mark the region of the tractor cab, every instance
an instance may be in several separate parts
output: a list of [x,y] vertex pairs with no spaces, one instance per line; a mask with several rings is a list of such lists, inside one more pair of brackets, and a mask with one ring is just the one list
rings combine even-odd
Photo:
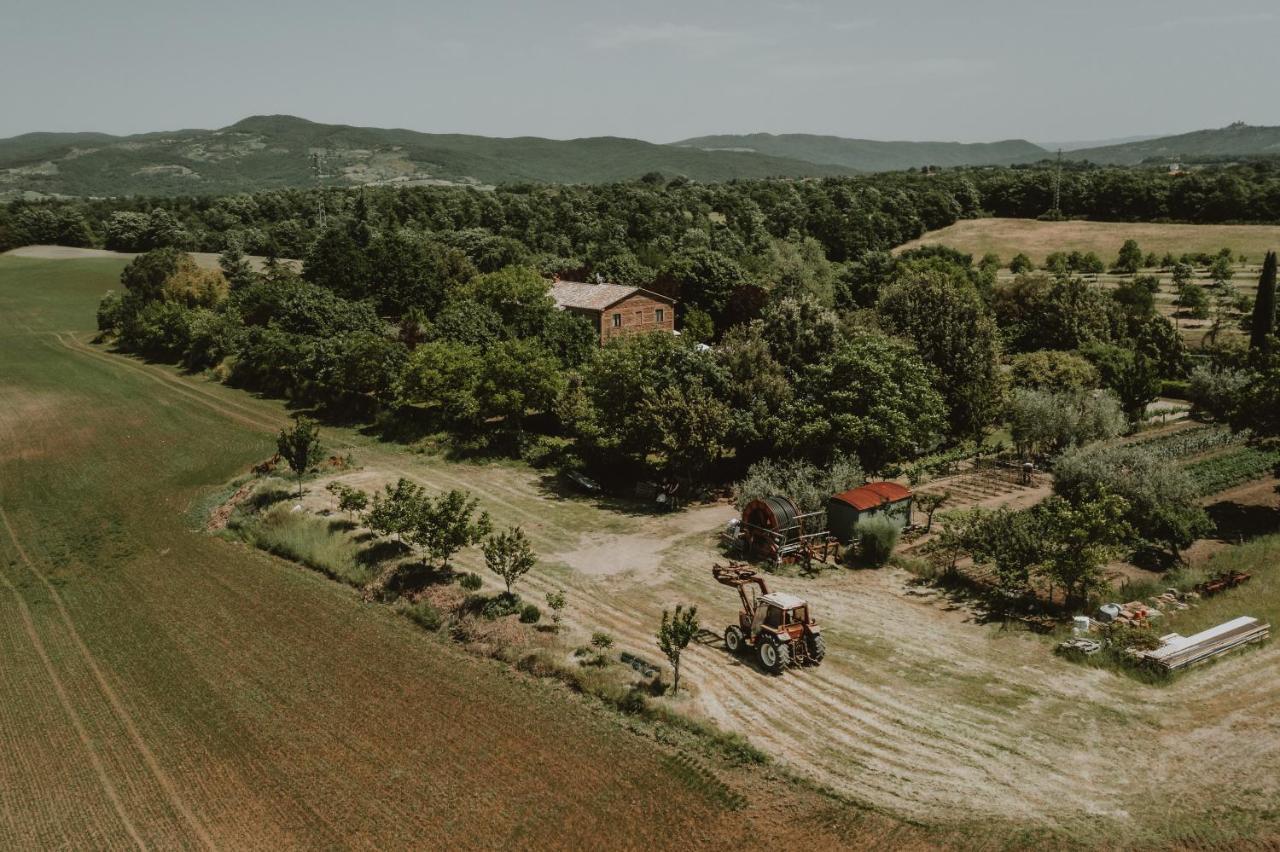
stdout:
[[755,648],[764,669],[776,673],[790,664],[818,664],[825,655],[825,645],[816,622],[811,616],[807,600],[782,592],[770,592],[764,578],[748,567],[736,562],[726,567],[717,565],[712,568],[713,577],[720,583],[737,589],[741,602],[737,625],[732,625],[725,631],[725,645],[732,652],[737,653],[744,648]]
[[746,632],[753,637],[763,630],[777,635],[785,633],[794,638],[803,633],[805,626],[812,623],[809,618],[807,601],[786,593],[771,593],[759,596],[755,601],[754,615],[748,620],[746,613],[740,613],[740,619]]

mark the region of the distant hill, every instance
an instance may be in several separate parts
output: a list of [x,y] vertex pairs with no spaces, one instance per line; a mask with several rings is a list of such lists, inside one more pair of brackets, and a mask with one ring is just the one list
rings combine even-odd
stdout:
[[682,175],[701,182],[741,178],[832,176],[854,172],[839,165],[742,152],[710,152],[614,137],[555,140],[533,137],[501,138],[321,124],[290,116],[255,116],[219,130],[180,130],[121,137],[92,133],[36,133],[0,140],[0,197],[28,193],[77,196],[211,194],[314,185],[311,154],[321,154],[324,184],[347,186],[370,184],[461,184],[484,185],[515,182],[577,183],[634,179],[654,170],[670,177]]
[[1121,145],[1136,142],[1140,142],[1160,138],[1161,134],[1147,134],[1103,139],[1048,142],[1035,142],[1039,147],[1051,152],[1061,150],[1065,153],[1082,149]]
[[986,143],[879,141],[810,134],[781,134],[756,133],[739,135],[714,135],[691,138],[671,144],[676,147],[694,148],[706,151],[741,151],[840,166],[867,172],[903,170],[923,166],[1001,165],[1038,159],[1049,154],[1046,150],[1024,140],[1014,140]]
[[1224,128],[1199,131],[1139,141],[1076,150],[1063,154],[1066,158],[1102,164],[1133,165],[1149,159],[1167,159],[1171,161],[1201,157],[1238,157],[1271,154],[1280,154],[1280,127],[1254,126],[1237,123]]

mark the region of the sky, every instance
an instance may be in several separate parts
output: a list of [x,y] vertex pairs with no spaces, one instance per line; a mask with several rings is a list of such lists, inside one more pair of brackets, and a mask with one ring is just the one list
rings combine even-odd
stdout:
[[704,0],[518,2],[514,0],[346,0],[202,0],[0,0],[0,138],[32,131],[96,131],[120,134],[186,128],[217,128],[254,114],[287,113],[322,122],[505,136],[577,137],[615,134],[664,143],[706,133],[807,132],[876,139],[1063,142],[1189,131],[1236,122],[1279,125],[1280,5],[1276,0],[1064,0],[895,0],[891,2]]

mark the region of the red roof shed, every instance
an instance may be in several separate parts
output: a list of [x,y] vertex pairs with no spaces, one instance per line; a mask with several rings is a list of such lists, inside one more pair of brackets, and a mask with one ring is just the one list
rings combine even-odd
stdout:
[[911,497],[912,493],[902,485],[892,482],[873,482],[847,491],[830,498],[846,503],[859,511],[865,511],[882,505]]

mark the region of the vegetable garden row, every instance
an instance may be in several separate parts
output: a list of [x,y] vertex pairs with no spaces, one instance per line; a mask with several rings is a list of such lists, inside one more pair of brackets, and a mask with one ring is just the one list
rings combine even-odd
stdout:
[[1207,496],[1266,475],[1280,464],[1280,449],[1273,447],[1241,446],[1236,450],[1191,462],[1185,468],[1200,495]]

